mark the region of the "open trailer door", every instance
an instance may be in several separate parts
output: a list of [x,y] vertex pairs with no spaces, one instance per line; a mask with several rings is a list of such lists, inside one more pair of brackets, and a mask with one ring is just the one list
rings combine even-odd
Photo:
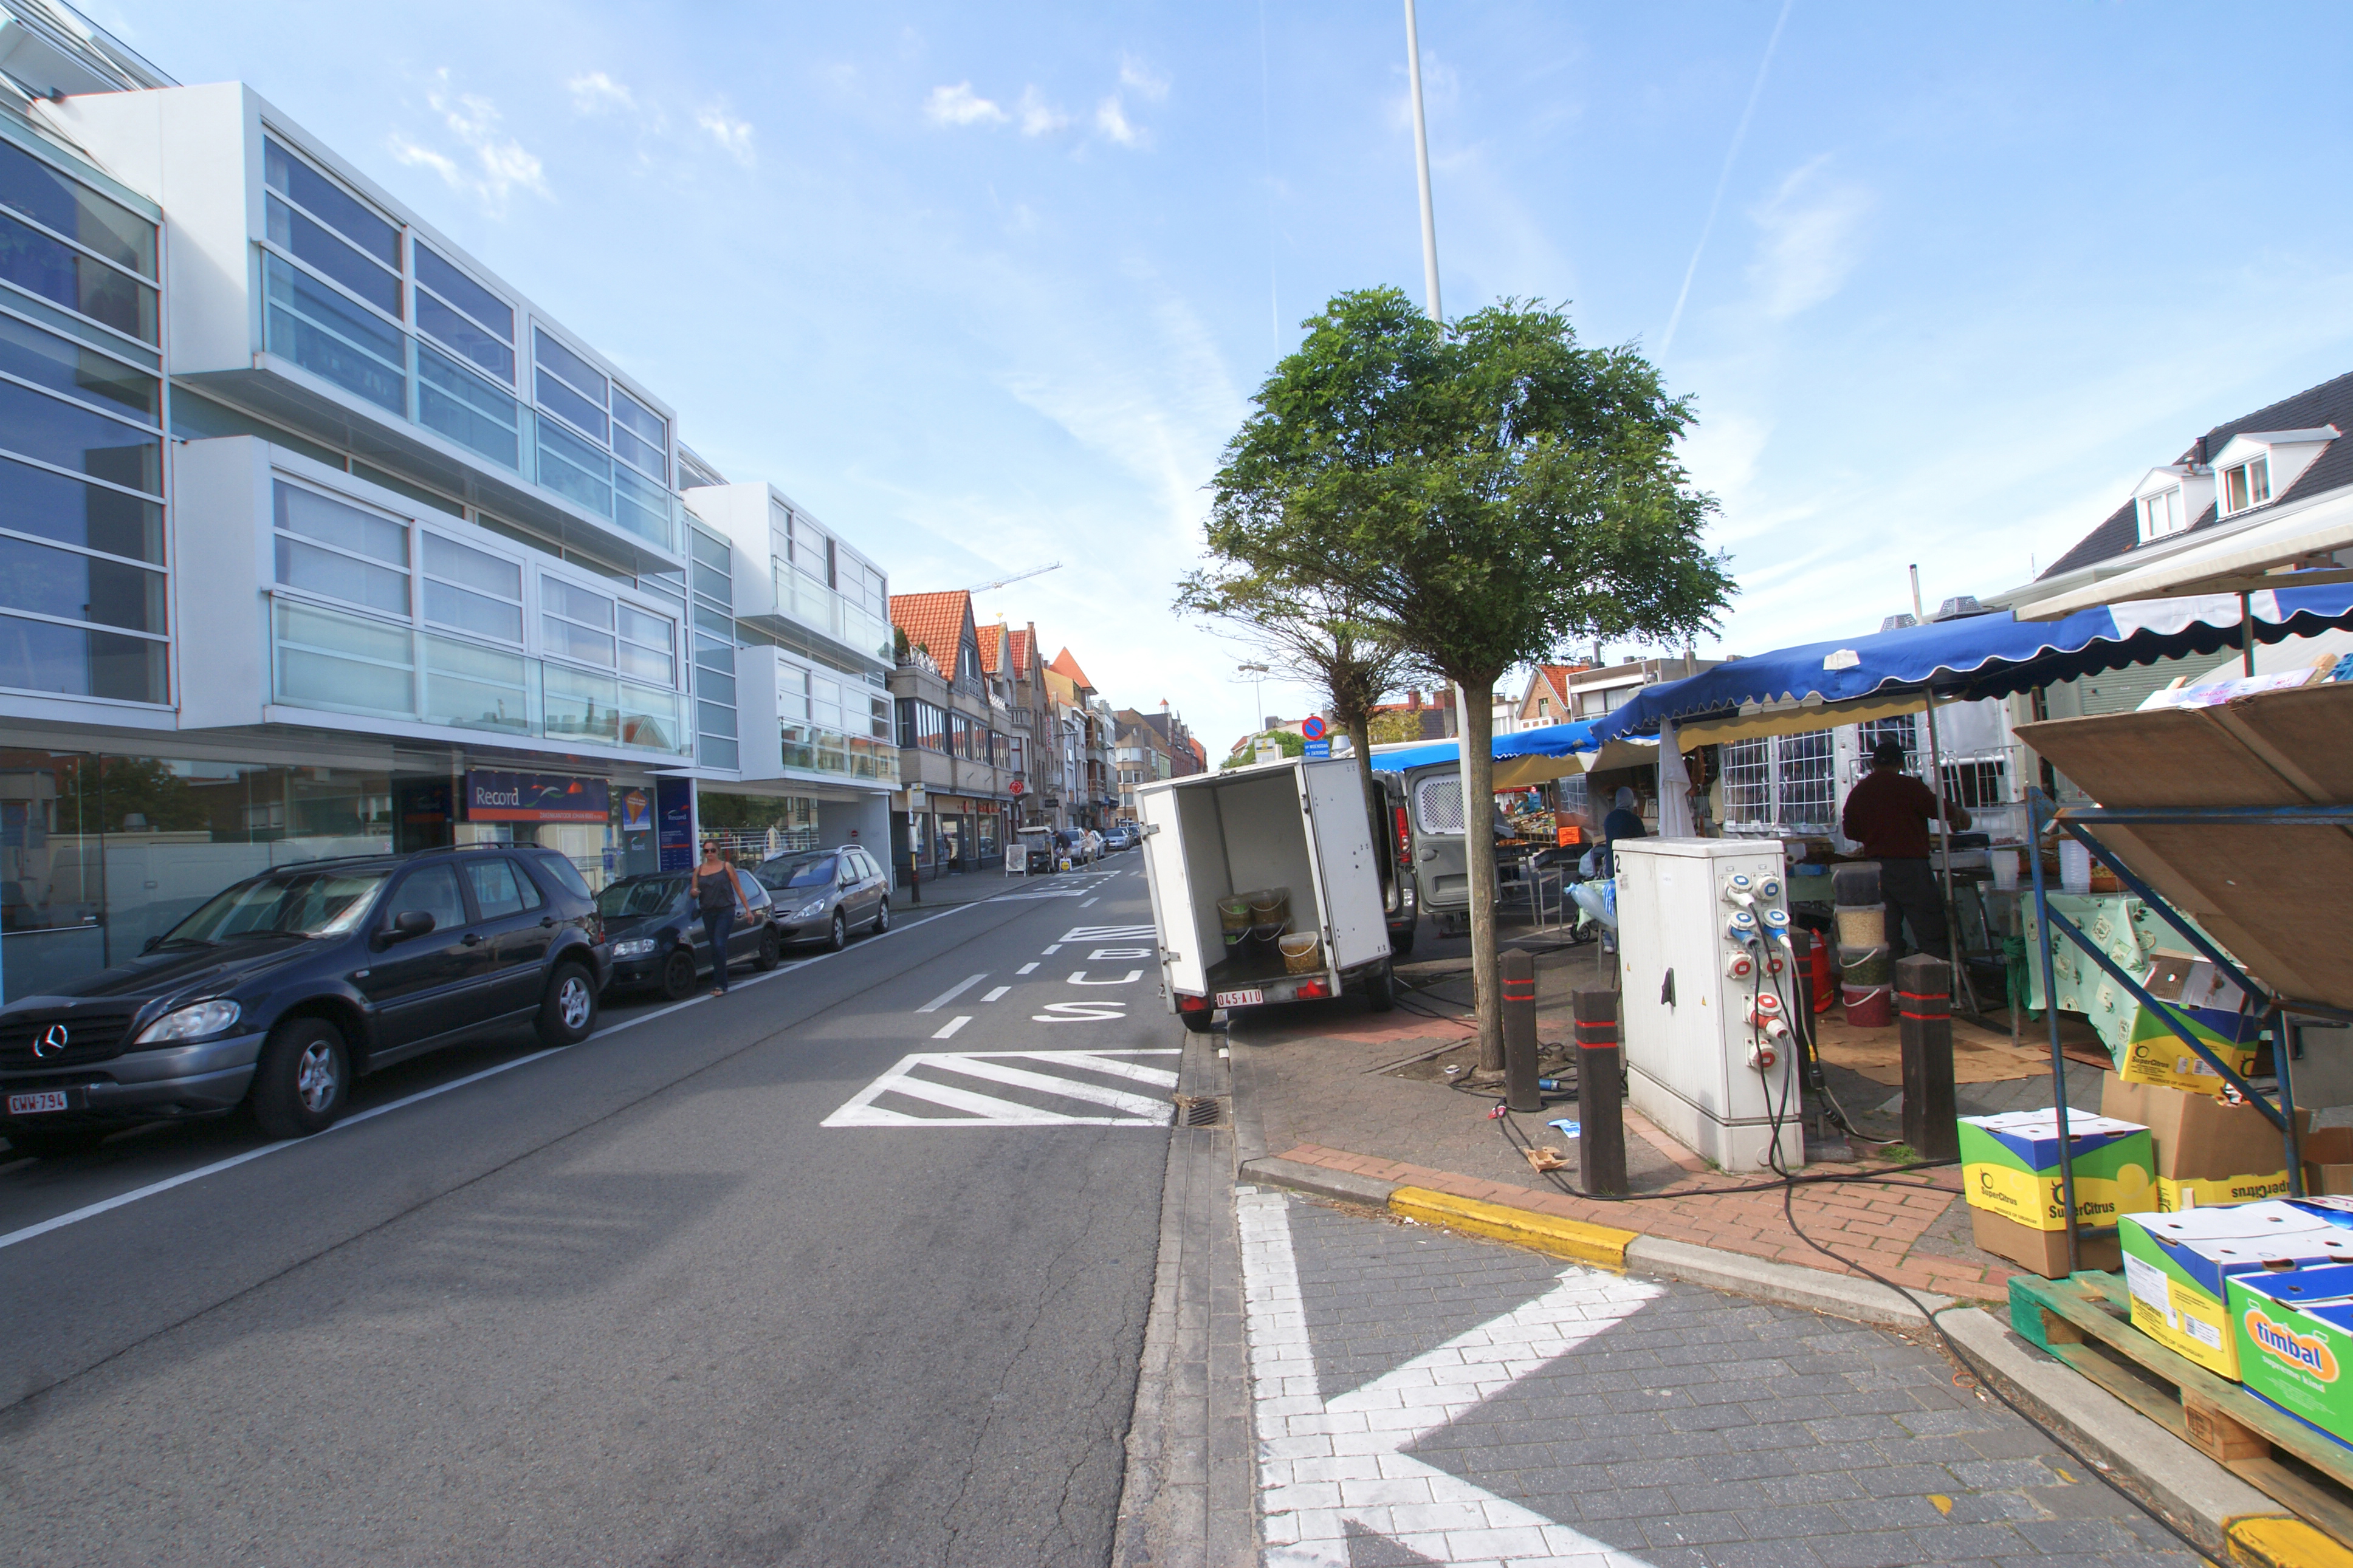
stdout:
[[1142,846],[1165,989],[1172,1011],[1180,994],[1199,996],[1207,991],[1206,971],[1211,955],[1202,945],[1179,816],[1181,803],[1179,792],[1167,786],[1137,791],[1137,811],[1143,826]]

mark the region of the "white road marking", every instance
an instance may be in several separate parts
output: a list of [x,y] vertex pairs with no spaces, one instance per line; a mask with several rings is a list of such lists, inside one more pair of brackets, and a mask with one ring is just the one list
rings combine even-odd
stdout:
[[1066,942],[1134,941],[1156,936],[1155,927],[1150,925],[1125,925],[1122,926],[1081,926],[1073,928],[1058,940],[1058,943]]
[[[576,1047],[541,1049],[343,1118],[320,1134],[268,1143],[0,1236],[0,1250],[267,1156],[311,1144],[335,1132],[558,1054]],[[596,1030],[582,1046],[682,1010],[717,1000],[706,994],[660,1007]],[[738,989],[766,982],[857,950],[846,949],[803,959],[735,983]],[[871,940],[887,940],[975,906],[962,904],[898,925]]]
[[1154,957],[1153,950],[1148,948],[1117,947],[1113,948],[1099,948],[1091,952],[1088,956],[1090,962],[1140,959]]
[[1413,1443],[1622,1321],[1663,1292],[1645,1283],[1571,1266],[1546,1294],[1353,1390],[1329,1394],[1320,1389],[1292,1244],[1287,1201],[1279,1194],[1250,1191],[1237,1196],[1268,1568],[1347,1568],[1352,1557],[1345,1530],[1351,1521],[1437,1563],[1493,1564],[1504,1558],[1564,1559],[1598,1568],[1648,1568],[1643,1562],[1404,1453]]
[[[1176,1057],[1177,1049],[1155,1048],[1111,1051],[1016,1051],[911,1054],[820,1123],[823,1127],[968,1128],[978,1126],[1167,1126],[1175,1120],[1173,1101],[1139,1095],[1088,1079],[1038,1069],[1060,1068],[1116,1078],[1168,1090],[1177,1083],[1176,1072],[1126,1058]],[[1085,1115],[1059,1111],[968,1089],[938,1079],[948,1074],[1024,1089],[1092,1108]],[[953,1116],[916,1115],[874,1103],[887,1093],[963,1114]],[[1093,1108],[1124,1114],[1093,1114]]]
[[1060,942],[1054,944],[1050,944],[1041,950],[1044,955],[1050,955],[1059,951]]
[[932,1037],[935,1039],[944,1039],[952,1037],[966,1024],[971,1021],[971,1016],[958,1016],[936,1031]]
[[1032,1016],[1033,1021],[1047,1023],[1117,1020],[1124,1017],[1124,1003],[1120,1001],[1099,1000],[1092,1001],[1045,1004],[1045,1012]]
[[1116,985],[1134,983],[1142,977],[1144,972],[1140,969],[1130,969],[1123,979],[1112,980],[1089,980],[1085,971],[1073,972],[1069,978],[1068,984],[1084,985]]
[[1032,962],[1023,964],[1017,972],[1017,975],[1027,975],[1040,967],[1038,962]]
[[1012,988],[1008,985],[1000,985],[985,994],[981,999],[985,1002],[994,1002],[1008,994]]
[[1099,896],[1085,899],[1079,907],[1083,908],[1090,907],[1099,900]]
[[914,1010],[921,1015],[934,1012],[987,977],[986,973],[972,975]]

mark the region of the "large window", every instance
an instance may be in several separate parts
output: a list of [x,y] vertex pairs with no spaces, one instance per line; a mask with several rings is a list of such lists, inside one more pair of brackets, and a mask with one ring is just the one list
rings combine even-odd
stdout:
[[543,645],[548,654],[608,668],[615,668],[614,600],[557,578],[543,575],[541,579],[542,634]]
[[153,284],[157,276],[156,226],[19,147],[0,141],[0,279],[146,344],[160,343],[159,295]]
[[[544,328],[533,326],[534,395],[541,407],[555,415],[573,429],[540,421],[541,481],[647,538],[670,542],[667,422]],[[615,468],[607,452],[621,460]]]
[[1725,821],[1728,827],[1771,831],[1826,829],[1832,820],[1835,793],[1833,736],[1829,730],[1728,742],[1723,748],[1722,785]]
[[515,645],[522,643],[522,571],[518,563],[459,543],[428,531],[424,535],[424,613],[426,620],[478,637]]
[[401,230],[343,187],[272,140],[265,140],[265,233],[271,243],[397,321],[403,319]]
[[410,615],[408,524],[280,479],[274,485],[276,579],[281,584],[406,619]]
[[707,765],[731,769],[740,766],[737,688],[735,676],[731,547],[723,539],[691,528],[688,536],[694,611],[692,637],[699,759]]
[[949,752],[948,714],[937,705],[919,700],[902,699],[898,700],[901,745],[944,753]]
[[420,241],[415,247],[417,289],[416,306],[417,325],[423,331],[458,353],[478,368],[512,385],[515,369],[513,308]]

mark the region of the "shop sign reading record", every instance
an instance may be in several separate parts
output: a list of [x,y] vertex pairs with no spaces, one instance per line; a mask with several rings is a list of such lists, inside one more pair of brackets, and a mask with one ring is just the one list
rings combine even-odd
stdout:
[[559,823],[606,823],[609,815],[608,784],[604,779],[475,771],[467,773],[467,819],[477,822]]

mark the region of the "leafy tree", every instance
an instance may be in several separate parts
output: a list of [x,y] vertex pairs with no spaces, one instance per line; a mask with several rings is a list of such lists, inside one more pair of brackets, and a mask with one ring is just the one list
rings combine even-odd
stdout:
[[1372,716],[1367,726],[1370,744],[1389,744],[1414,742],[1422,740],[1422,722],[1419,715],[1411,712],[1390,712]]
[[1733,589],[1725,558],[1702,542],[1713,500],[1692,487],[1673,447],[1693,418],[1690,401],[1667,395],[1656,368],[1630,348],[1582,348],[1567,316],[1538,302],[1503,301],[1447,324],[1430,321],[1398,289],[1379,288],[1335,296],[1259,392],[1214,480],[1208,545],[1218,560],[1273,580],[1319,583],[1344,598],[1417,658],[1462,688],[1471,796],[1465,811],[1482,1066],[1502,1065],[1492,825],[1492,693],[1497,678],[1564,645],[1599,639],[1681,641],[1712,626]]
[[1374,801],[1369,750],[1371,711],[1413,662],[1379,622],[1366,618],[1346,595],[1314,581],[1290,581],[1223,563],[1188,574],[1180,584],[1175,608],[1219,623],[1271,662],[1275,671],[1324,693],[1326,716],[1336,729],[1351,737],[1366,800]]
[[1220,763],[1220,771],[1250,765],[1256,762],[1256,742],[1268,739],[1277,743],[1285,758],[1296,758],[1304,755],[1305,742],[1302,736],[1286,731],[1273,730],[1250,738],[1240,750],[1230,755]]

